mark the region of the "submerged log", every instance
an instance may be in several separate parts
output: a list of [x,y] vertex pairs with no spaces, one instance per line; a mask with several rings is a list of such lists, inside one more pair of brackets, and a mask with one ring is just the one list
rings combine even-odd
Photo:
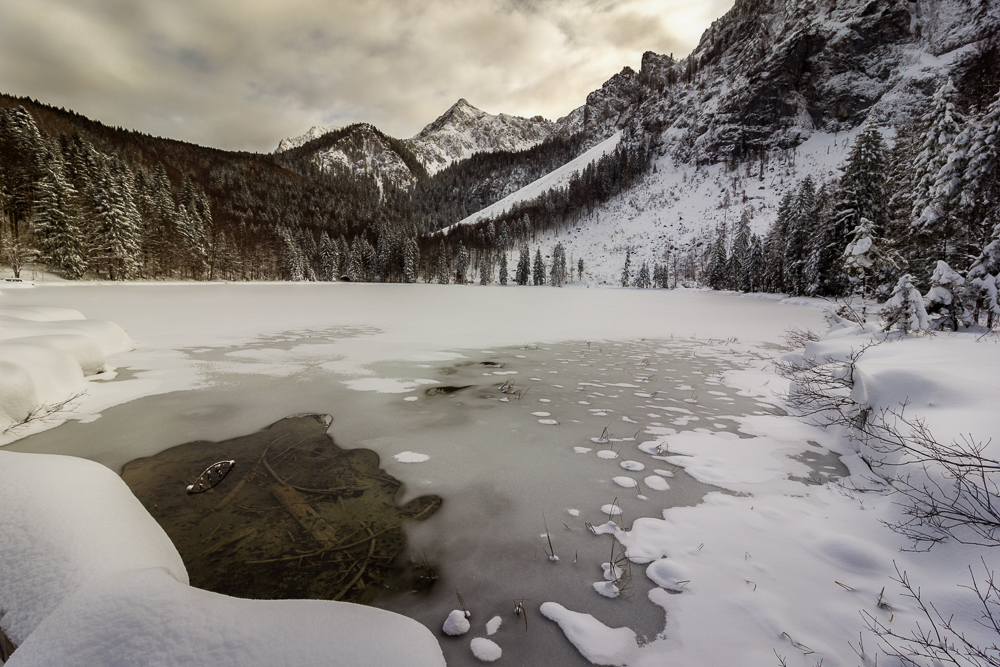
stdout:
[[337,538],[337,533],[327,520],[312,508],[298,491],[288,485],[281,484],[270,487],[271,493],[282,505],[302,526],[308,532],[319,542],[324,545],[336,542]]

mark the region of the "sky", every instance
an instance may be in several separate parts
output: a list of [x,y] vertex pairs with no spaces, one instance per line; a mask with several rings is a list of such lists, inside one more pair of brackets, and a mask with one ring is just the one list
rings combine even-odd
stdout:
[[642,53],[648,50],[683,57],[695,47],[704,29],[731,7],[734,0],[1,0],[0,5],[0,92],[29,97],[112,125],[229,150],[273,151],[280,139],[305,133],[310,127],[369,122],[399,139],[413,136],[461,97],[486,112],[557,119],[585,102],[586,95],[624,67],[639,68]]

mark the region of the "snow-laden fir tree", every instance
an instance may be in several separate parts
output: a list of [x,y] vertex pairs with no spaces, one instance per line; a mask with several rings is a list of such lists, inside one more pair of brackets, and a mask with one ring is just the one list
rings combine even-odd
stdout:
[[753,292],[761,291],[761,282],[764,271],[764,254],[762,241],[759,235],[754,234],[751,239],[749,259],[749,263],[747,271],[748,281],[748,291]]
[[1000,275],[1000,221],[994,228],[990,242],[967,273],[966,303],[972,307],[972,322],[982,323],[991,328],[1000,323]]
[[463,285],[467,283],[468,273],[470,258],[468,251],[460,241],[455,264],[455,280],[456,284]]
[[337,279],[338,261],[336,244],[330,239],[325,229],[320,234],[319,253],[319,279],[323,281],[333,281]]
[[621,287],[629,287],[631,280],[631,253],[630,248],[626,248],[626,257],[621,279]]
[[521,247],[515,275],[515,281],[517,285],[527,285],[529,281],[531,272],[530,263],[530,250],[525,242]]
[[439,246],[437,255],[436,274],[436,279],[438,284],[449,284],[450,280],[450,265],[447,250],[443,239]]
[[944,261],[939,259],[931,278],[931,288],[924,297],[924,306],[930,320],[930,328],[937,330],[948,329],[954,331],[958,331],[959,324],[968,322],[968,314],[962,300],[965,280]]
[[489,272],[486,255],[484,252],[480,252],[478,265],[479,264],[478,270],[480,278],[480,285],[484,286],[492,282]]
[[537,286],[541,285],[545,285],[546,279],[546,268],[539,248],[537,248],[535,257],[532,268],[533,285]]
[[[508,283],[508,263],[506,250],[500,249],[499,268],[499,280],[500,284],[506,286]],[[501,229],[505,231],[505,227]]]
[[125,168],[121,164],[113,173],[111,165],[103,164],[100,169],[99,179],[93,188],[92,197],[94,205],[94,224],[90,246],[90,262],[95,268],[102,269],[110,280],[130,280],[135,278],[139,269],[140,222],[131,187],[132,177],[124,173]]
[[1000,90],[981,119],[974,125],[975,131],[968,153],[958,208],[968,230],[970,244],[978,254],[990,241],[992,231],[1000,224]]
[[78,194],[63,174],[63,165],[61,159],[49,153],[44,161],[43,177],[37,186],[37,196],[31,228],[39,243],[42,257],[47,264],[68,279],[79,279],[87,268],[87,251],[85,238],[79,224]]
[[851,233],[851,239],[843,253],[843,266],[855,293],[867,298],[880,294],[885,282],[899,267],[899,258],[877,234],[875,223],[863,216],[859,224]]
[[923,118],[924,128],[920,151],[913,166],[914,180],[913,207],[911,213],[912,224],[916,232],[921,236],[928,255],[952,261],[954,252],[952,243],[956,232],[954,220],[944,208],[943,203],[938,196],[938,176],[945,166],[953,149],[955,139],[961,131],[964,119],[956,109],[955,102],[957,92],[950,78],[938,88],[933,97],[931,108]]
[[716,237],[711,250],[708,269],[708,286],[717,290],[727,289],[729,285],[729,263],[727,249],[727,227],[725,221],[716,227]]
[[906,274],[899,279],[889,300],[883,305],[881,313],[882,317],[885,322],[885,330],[899,329],[903,334],[914,332],[928,331],[930,324],[929,319],[923,303],[923,298],[914,285],[914,281],[912,275]]
[[729,282],[733,289],[745,292],[751,291],[751,282],[749,273],[750,267],[750,244],[751,240],[750,221],[750,213],[745,208],[733,231],[733,241],[730,259],[730,271]]
[[577,263],[578,279],[582,281],[582,276],[584,269],[584,262],[583,257],[579,258]]
[[560,241],[553,250],[550,277],[550,284],[560,288],[567,278],[566,261],[565,248]]
[[415,238],[411,237],[405,241],[404,248],[404,256],[403,277],[404,283],[415,283],[417,279],[418,270],[420,262],[420,254],[419,247]]
[[650,288],[652,285],[652,281],[647,261],[643,261],[639,271],[637,272],[634,286],[643,289]]

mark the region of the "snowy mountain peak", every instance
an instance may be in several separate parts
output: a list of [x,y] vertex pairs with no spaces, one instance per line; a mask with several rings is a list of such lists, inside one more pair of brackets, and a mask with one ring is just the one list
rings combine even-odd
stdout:
[[296,148],[333,131],[340,129],[340,126],[312,126],[309,131],[302,135],[295,137],[282,139],[274,153],[281,153]]
[[404,142],[415,154],[431,175],[454,163],[467,158],[477,152],[512,151],[525,150],[551,136],[557,129],[556,124],[539,116],[530,119],[505,114],[493,115],[476,108],[463,98],[458,100],[443,114],[413,137]]

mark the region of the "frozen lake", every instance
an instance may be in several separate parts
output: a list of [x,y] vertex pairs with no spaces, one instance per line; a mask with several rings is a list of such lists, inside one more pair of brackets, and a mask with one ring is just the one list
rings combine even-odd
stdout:
[[[661,517],[664,508],[697,504],[713,486],[693,478],[668,459],[670,437],[683,434],[739,440],[738,418],[767,413],[770,407],[726,384],[725,373],[751,362],[790,327],[821,329],[824,321],[818,309],[706,292],[437,286],[291,284],[287,285],[52,285],[2,294],[6,305],[60,305],[120,324],[138,344],[135,350],[112,358],[118,377],[92,385],[69,423],[8,445],[10,450],[72,454],[98,461],[117,471],[129,460],[197,439],[220,440],[248,434],[294,413],[332,414],[330,433],[341,448],[369,448],[380,455],[383,468],[406,484],[399,502],[424,494],[440,494],[445,502],[433,518],[409,528],[410,556],[433,564],[441,577],[429,595],[385,599],[381,605],[418,619],[437,633],[460,593],[473,614],[471,633],[459,639],[440,638],[450,665],[476,664],[468,645],[495,615],[504,620],[494,638],[512,664],[587,665],[556,624],[537,613],[547,600],[591,614],[610,627],[629,626],[644,643],[664,632],[664,611],[646,598],[654,584],[637,565],[617,600],[595,591],[613,549],[612,537],[588,530],[609,521],[608,504],[622,511],[614,520],[626,529],[638,517]],[[513,614],[513,599],[527,598],[528,633]],[[559,562],[549,561],[545,524]]]

